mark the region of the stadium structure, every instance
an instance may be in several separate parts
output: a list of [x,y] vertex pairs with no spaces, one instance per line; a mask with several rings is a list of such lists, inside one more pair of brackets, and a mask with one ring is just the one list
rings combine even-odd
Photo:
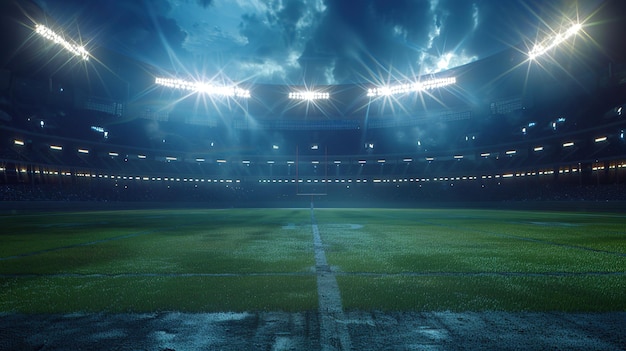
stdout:
[[[0,1],[0,226],[0,349],[65,349],[382,350],[554,349],[609,350],[626,348],[622,324],[626,318],[626,248],[623,225],[626,196],[626,91],[625,8],[623,0],[600,1],[587,18],[560,20],[561,26],[535,41],[523,40],[472,62],[435,73],[329,85],[243,81],[192,76],[187,70],[175,72],[109,47],[101,47],[72,28],[65,28],[44,10],[48,1]],[[213,1],[197,1],[206,8]]]
[[[623,200],[623,185],[626,172],[626,124],[623,114],[626,72],[617,40],[606,33],[619,30],[617,24],[585,28],[584,36],[574,28],[562,35],[563,45],[550,38],[552,45],[533,52],[518,46],[479,61],[433,75],[416,77],[393,87],[378,87],[370,83],[313,87],[260,84],[239,87],[215,86],[202,82],[192,82],[106,50],[90,53],[75,44],[55,44],[55,33],[47,27],[28,28],[3,20],[3,33],[15,33],[8,43],[2,71],[1,178],[4,185],[61,188],[65,194],[89,192],[94,200],[124,201],[129,200],[231,202],[234,206],[271,200],[295,200],[299,194],[325,194],[327,199],[411,202],[436,201],[577,199],[584,200]],[[595,38],[570,43],[569,35]],[[34,54],[45,46],[47,54]]]

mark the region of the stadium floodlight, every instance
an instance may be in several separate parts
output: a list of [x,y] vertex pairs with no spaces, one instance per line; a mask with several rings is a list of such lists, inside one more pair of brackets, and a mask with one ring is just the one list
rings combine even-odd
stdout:
[[293,91],[288,94],[289,99],[296,100],[306,100],[310,101],[315,100],[326,100],[330,98],[330,93],[326,92],[318,91]]
[[63,147],[58,145],[51,145],[49,146],[51,150],[54,150],[59,151],[63,150]]
[[608,137],[604,136],[600,137],[595,138],[595,142],[598,143],[607,141]]
[[368,97],[388,96],[413,92],[418,92],[435,89],[451,85],[456,83],[456,77],[448,77],[446,78],[439,78],[405,84],[402,84],[390,86],[385,86],[368,89],[367,94]]
[[84,47],[73,42],[64,39],[63,35],[59,34],[55,32],[51,29],[45,26],[40,24],[36,24],[35,32],[45,38],[52,41],[56,44],[60,45],[69,52],[76,56],[81,58],[86,61],[88,61],[90,55]]
[[24,146],[25,144],[26,143],[22,140],[15,139],[14,141],[14,145],[20,146]]
[[574,142],[573,142],[569,141],[571,142],[566,142],[561,145],[565,148],[569,147],[574,146]]
[[528,53],[528,57],[532,60],[544,54],[551,49],[557,46],[578,33],[582,27],[582,25],[578,23],[574,24],[563,33],[559,33],[552,37],[546,39],[541,43],[535,45],[532,50]]
[[539,152],[544,150],[544,147],[542,146],[537,146],[532,149],[536,152]]
[[231,97],[246,98],[250,98],[250,91],[236,86],[218,86],[203,82],[197,82],[187,81],[180,79],[176,79],[157,77],[155,80],[155,84],[170,88],[183,90],[217,96]]
[[85,154],[89,154],[89,150],[88,149],[80,148],[78,149],[78,153]]
[[511,156],[516,154],[518,152],[515,150],[509,150],[505,152],[505,154]]

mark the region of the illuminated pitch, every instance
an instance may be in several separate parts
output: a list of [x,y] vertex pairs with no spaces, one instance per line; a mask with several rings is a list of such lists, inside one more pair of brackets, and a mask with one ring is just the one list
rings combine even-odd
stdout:
[[407,84],[391,86],[386,86],[368,89],[367,95],[368,97],[387,96],[408,93],[413,92],[417,92],[439,88],[454,84],[456,83],[456,77],[448,77],[446,78],[440,78]]
[[192,82],[179,79],[161,78],[157,77],[155,80],[155,84],[171,88],[207,94],[210,95],[230,97],[250,98],[250,91],[234,86],[217,86],[202,82]]
[[49,28],[41,24],[37,24],[35,29],[36,33],[49,40],[64,47],[68,51],[76,56],[80,57],[85,61],[89,60],[90,55],[83,46],[68,41],[63,38],[63,36],[55,32]]
[[560,33],[552,37],[545,40],[541,43],[535,45],[532,50],[528,53],[528,57],[532,60],[539,56],[543,55],[549,50],[557,46],[571,37],[577,34],[579,30],[583,27],[579,23],[573,25],[564,33]]
[[310,91],[297,91],[293,92],[289,92],[289,99],[300,100],[325,100],[330,98],[330,94],[328,92]]

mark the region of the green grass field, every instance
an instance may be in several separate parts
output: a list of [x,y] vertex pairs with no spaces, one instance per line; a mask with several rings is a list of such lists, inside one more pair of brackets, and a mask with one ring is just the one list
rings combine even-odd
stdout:
[[[181,311],[200,312],[223,311],[300,311],[317,310],[318,306],[311,213],[308,209],[151,210],[32,213],[0,217],[0,312],[39,313]],[[328,262],[337,278],[345,310],[477,311],[492,310],[513,311],[626,311],[626,215],[607,213],[547,212],[452,209],[440,210],[410,209],[315,209],[315,215]]]

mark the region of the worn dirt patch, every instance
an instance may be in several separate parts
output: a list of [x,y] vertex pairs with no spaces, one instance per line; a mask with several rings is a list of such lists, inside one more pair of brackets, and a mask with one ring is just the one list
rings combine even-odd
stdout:
[[[14,314],[0,314],[0,350],[305,350],[320,350],[320,314],[312,311],[297,313],[269,312],[227,313],[187,313],[171,312],[157,313],[36,315]],[[604,313],[576,313],[438,312],[376,312],[355,311],[345,312],[343,321],[349,333],[353,350],[602,350],[626,350],[626,333],[623,328],[626,323],[626,312]]]

